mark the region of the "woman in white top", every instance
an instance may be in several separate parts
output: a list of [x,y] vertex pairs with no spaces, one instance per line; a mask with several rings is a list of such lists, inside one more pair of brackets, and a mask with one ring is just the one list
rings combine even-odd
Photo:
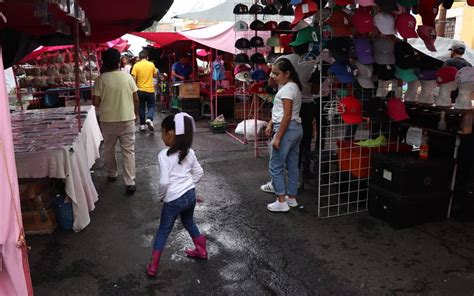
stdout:
[[[296,199],[299,174],[298,162],[299,156],[299,147],[303,134],[301,123],[301,119],[299,115],[301,106],[301,83],[297,72],[288,59],[284,58],[280,58],[272,67],[272,71],[270,77],[274,79],[279,86],[279,90],[275,97],[272,112],[272,119],[267,127],[265,132],[267,136],[273,135],[269,170],[277,199],[274,203],[268,204],[267,209],[273,212],[287,212],[290,208],[298,205]],[[288,184],[285,181],[285,173],[287,173]]]

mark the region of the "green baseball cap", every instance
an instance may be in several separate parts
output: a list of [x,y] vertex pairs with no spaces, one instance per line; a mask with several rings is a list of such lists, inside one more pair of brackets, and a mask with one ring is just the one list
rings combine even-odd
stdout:
[[313,42],[317,42],[318,40],[317,34],[314,28],[310,26],[307,27],[302,29],[297,33],[296,40],[288,44],[291,45],[289,46],[295,47],[308,43]]
[[273,36],[268,39],[267,40],[266,42],[267,46],[273,47],[277,47],[280,46],[280,40],[278,36]]
[[408,82],[412,82],[419,79],[418,78],[415,74],[414,71],[414,69],[404,69],[400,68],[397,66],[395,66],[395,73],[396,77],[403,81]]

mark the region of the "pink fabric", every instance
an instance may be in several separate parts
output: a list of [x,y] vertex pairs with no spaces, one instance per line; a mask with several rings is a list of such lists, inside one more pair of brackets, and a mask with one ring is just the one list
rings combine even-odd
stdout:
[[27,255],[16,245],[20,235],[20,228],[22,228],[21,214],[19,198],[19,193],[13,146],[12,134],[9,109],[8,97],[6,91],[5,79],[2,59],[0,59],[0,162],[0,186],[1,190],[0,199],[0,254],[3,260],[3,267],[0,273],[0,295],[33,295],[29,271]]

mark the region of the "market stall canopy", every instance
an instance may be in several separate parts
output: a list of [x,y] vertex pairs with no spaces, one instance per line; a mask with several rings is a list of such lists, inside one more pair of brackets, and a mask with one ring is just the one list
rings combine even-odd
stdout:
[[[435,46],[437,51],[433,52],[428,50],[422,40],[418,38],[411,38],[407,40],[415,49],[441,61],[445,61],[449,58],[451,53],[449,49],[450,49],[453,44],[461,42],[460,41],[442,37],[437,37],[435,42]],[[462,57],[472,64],[474,64],[474,50],[466,46],[466,51]]]
[[190,12],[181,14],[174,16],[174,18],[180,18],[184,19],[206,21],[233,22],[235,19],[235,15],[233,14],[233,10],[235,5],[234,1],[227,1],[211,8],[205,10],[195,11]]

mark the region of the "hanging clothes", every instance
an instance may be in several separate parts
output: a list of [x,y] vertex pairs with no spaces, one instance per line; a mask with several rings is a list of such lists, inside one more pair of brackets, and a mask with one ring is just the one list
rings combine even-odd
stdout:
[[213,65],[213,70],[212,79],[216,81],[225,80],[225,73],[224,62],[221,60],[217,59],[213,62],[212,67]]

